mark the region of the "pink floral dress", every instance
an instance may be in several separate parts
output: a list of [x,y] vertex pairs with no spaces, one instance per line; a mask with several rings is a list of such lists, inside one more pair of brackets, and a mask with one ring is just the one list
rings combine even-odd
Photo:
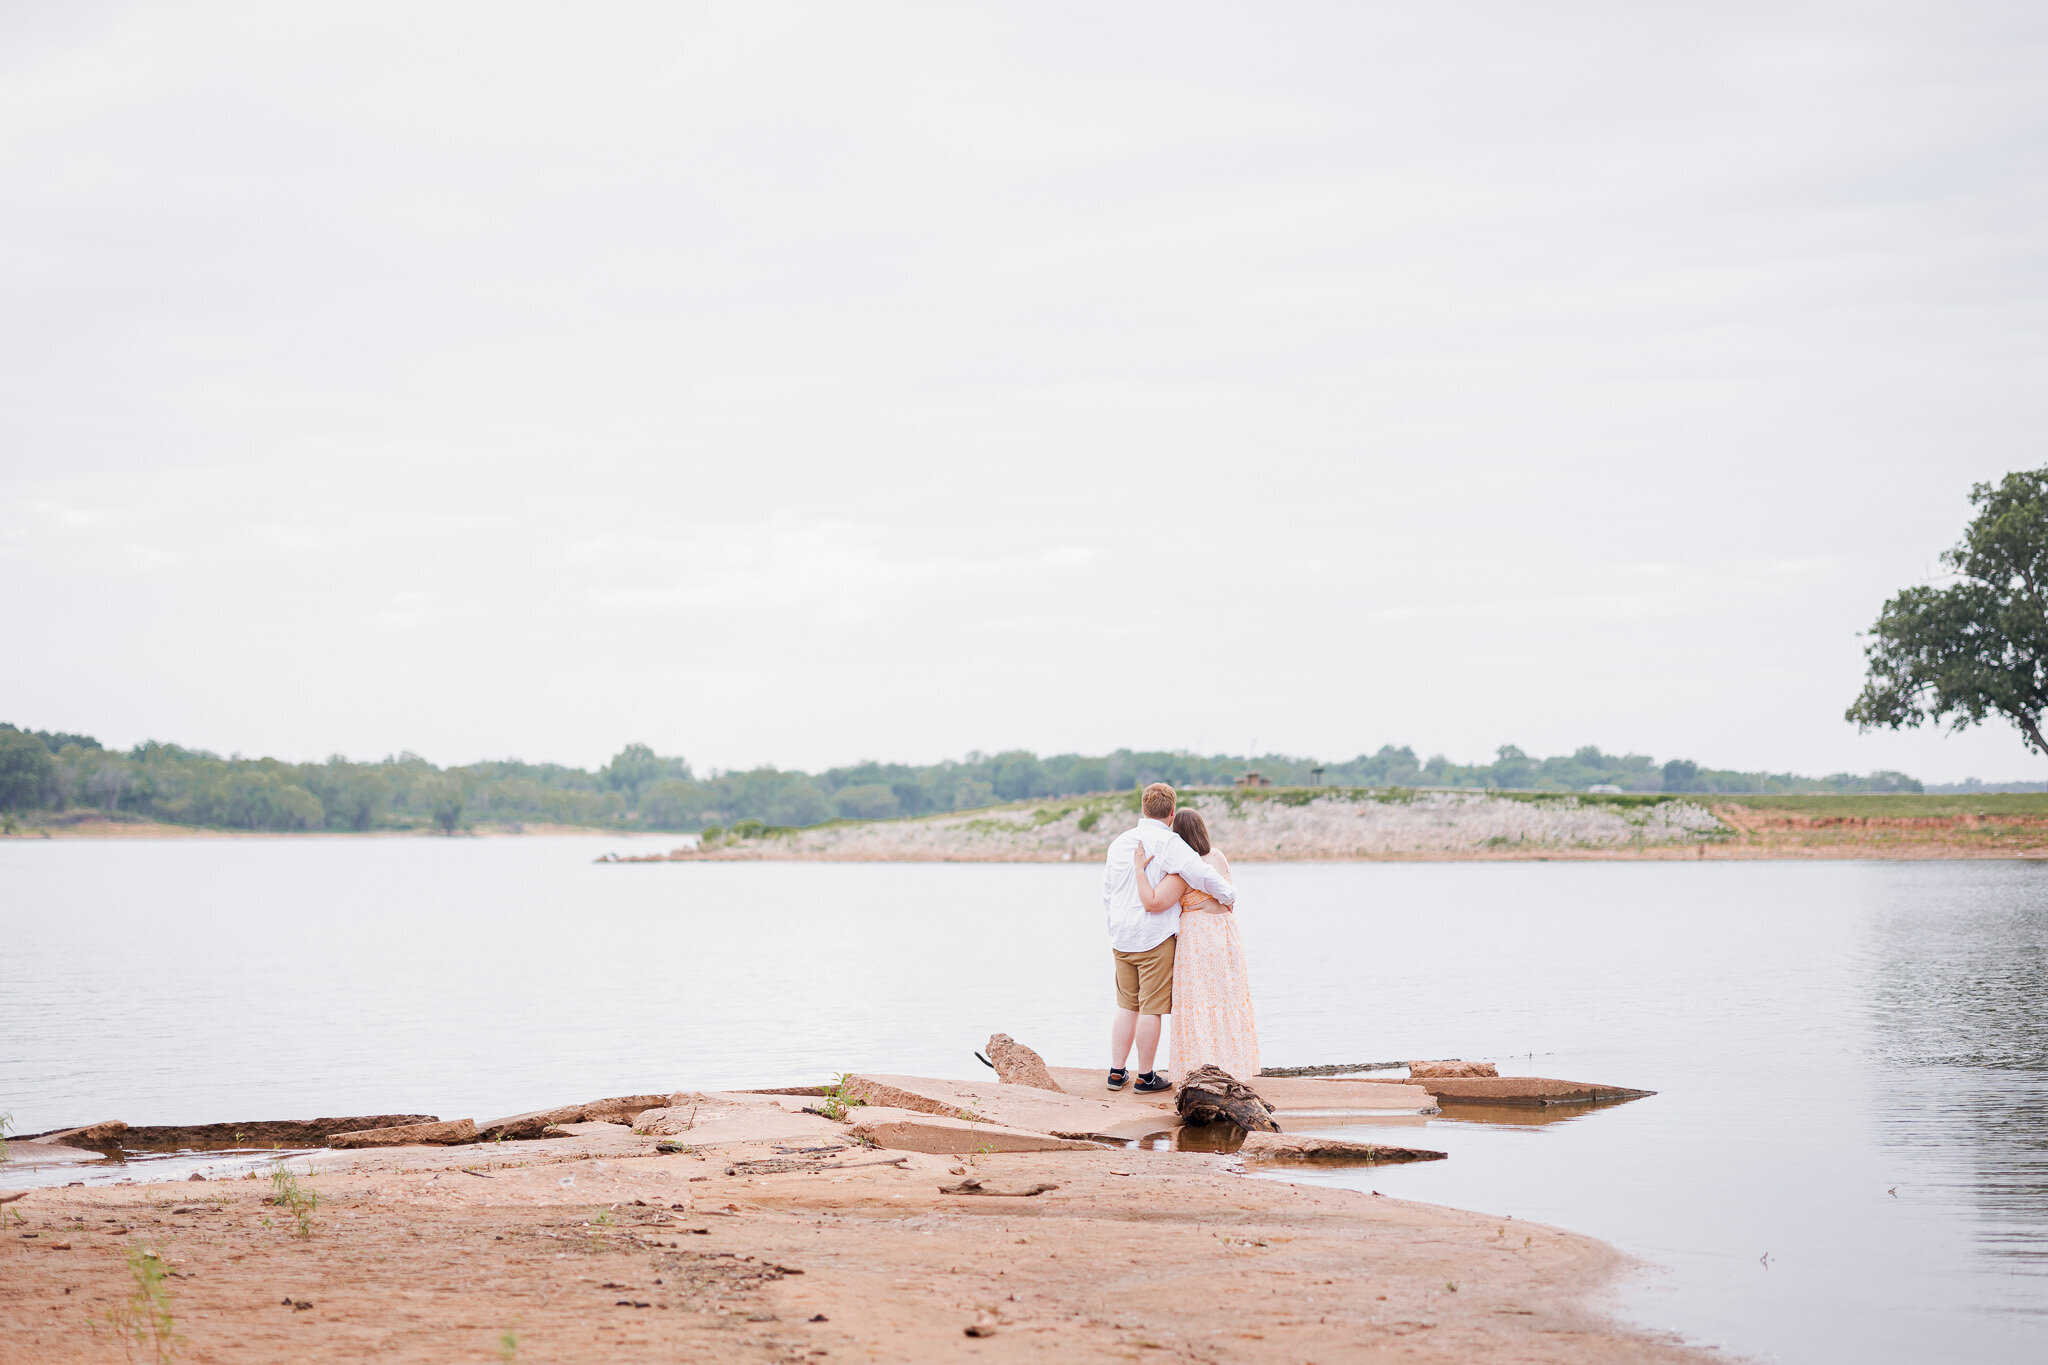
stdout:
[[1216,902],[1202,891],[1190,890],[1182,896],[1175,962],[1172,1022],[1173,1075],[1182,1079],[1204,1064],[1214,1064],[1237,1079],[1251,1082],[1261,1069],[1253,1003],[1237,913],[1220,911]]

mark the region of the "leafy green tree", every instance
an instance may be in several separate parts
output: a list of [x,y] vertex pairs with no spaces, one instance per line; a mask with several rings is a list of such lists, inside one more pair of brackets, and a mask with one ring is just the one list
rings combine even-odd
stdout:
[[638,812],[642,823],[656,829],[686,829],[694,826],[708,807],[707,794],[697,783],[678,778],[669,778],[656,783],[641,799]]
[[1525,789],[1535,784],[1536,765],[1524,751],[1513,745],[1503,745],[1498,748],[1490,785],[1511,789]]
[[900,813],[901,803],[890,786],[876,783],[841,788],[833,796],[839,815],[860,819],[875,819],[892,817]]
[[439,829],[449,836],[460,826],[466,805],[460,783],[451,776],[434,774],[422,778],[413,784],[408,804],[425,810]]
[[1974,485],[1969,499],[1979,510],[1959,545],[1943,554],[1942,562],[1961,581],[1950,587],[1910,586],[1886,602],[1870,634],[1867,683],[1844,717],[1862,729],[1915,727],[1932,721],[1958,732],[1997,714],[2014,725],[2034,750],[2048,757],[2048,740],[2042,735],[2042,711],[2048,707],[2048,469],[2009,473],[2000,483]]
[[991,762],[990,784],[1001,799],[1009,801],[1050,794],[1044,767],[1034,755],[1025,751],[1010,751],[996,756]]
[[46,807],[54,795],[55,779],[55,760],[45,743],[34,735],[8,726],[0,729],[0,809],[11,811]]

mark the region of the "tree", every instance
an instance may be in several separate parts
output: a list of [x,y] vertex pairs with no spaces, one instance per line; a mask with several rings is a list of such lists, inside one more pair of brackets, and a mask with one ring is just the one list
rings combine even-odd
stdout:
[[34,735],[7,726],[0,729],[0,809],[12,811],[45,807],[53,793],[55,777],[55,762],[45,743]]
[[860,819],[875,819],[891,817],[899,813],[901,803],[891,787],[877,783],[843,787],[833,795],[839,813],[843,816]]
[[643,823],[653,828],[664,829],[686,829],[703,813],[706,807],[706,795],[697,783],[678,778],[671,778],[658,783],[642,797],[637,811]]
[[452,777],[437,774],[421,779],[414,784],[410,796],[410,804],[427,809],[435,823],[445,835],[451,835],[460,825],[466,804],[460,783]]
[[1950,587],[1911,586],[1886,602],[1870,634],[1867,683],[1844,715],[1862,731],[1946,722],[1958,732],[1996,713],[2012,723],[2036,751],[2048,757],[2041,719],[2048,702],[2048,469],[2010,473],[1999,484],[1975,484],[1969,499],[1979,510],[1959,545],[1941,556],[1946,569],[1963,580]]

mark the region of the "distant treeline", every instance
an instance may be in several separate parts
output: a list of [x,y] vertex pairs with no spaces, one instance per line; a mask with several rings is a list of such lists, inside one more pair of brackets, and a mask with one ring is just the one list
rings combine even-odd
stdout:
[[1922,784],[1894,772],[1821,778],[1705,769],[1686,759],[1658,764],[1644,755],[1609,755],[1594,747],[1540,761],[1506,745],[1488,765],[1457,765],[1440,755],[1421,762],[1411,748],[1391,746],[1336,764],[1269,754],[1254,758],[1120,750],[1103,757],[1008,752],[920,766],[871,762],[812,774],[768,768],[697,775],[682,757],[662,757],[643,744],[628,745],[597,771],[508,760],[441,769],[410,752],[376,762],[353,762],[338,756],[319,764],[229,757],[152,741],[120,754],[90,736],[34,731],[0,723],[0,811],[98,812],[170,823],[237,829],[362,831],[540,823],[687,831],[749,819],[780,826],[808,826],[836,818],[873,819],[971,809],[1006,801],[1124,790],[1157,780],[1184,787],[1228,786],[1254,770],[1276,785],[1398,786],[1580,791],[1601,784],[1639,792],[1919,792]]

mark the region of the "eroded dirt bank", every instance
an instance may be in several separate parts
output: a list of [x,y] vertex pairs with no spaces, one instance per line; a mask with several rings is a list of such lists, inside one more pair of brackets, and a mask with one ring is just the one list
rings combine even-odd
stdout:
[[[310,1236],[300,1238],[263,1179],[46,1189],[8,1206],[23,1216],[0,1244],[0,1362],[138,1360],[103,1323],[136,1297],[129,1249],[156,1249],[165,1259],[180,1361],[588,1361],[1031,1360],[1680,1362],[1718,1358],[1641,1335],[1599,1315],[1586,1300],[1623,1267],[1602,1243],[1547,1227],[1361,1194],[1245,1178],[1220,1155],[1117,1150],[954,1157],[843,1147],[844,1127],[794,1114],[779,1137],[666,1154],[620,1125],[591,1125],[573,1138],[448,1149],[404,1148],[318,1158]],[[942,1194],[958,1169],[998,1190],[1059,1187],[1031,1198]],[[747,1159],[824,1166],[828,1169],[727,1173]]]

